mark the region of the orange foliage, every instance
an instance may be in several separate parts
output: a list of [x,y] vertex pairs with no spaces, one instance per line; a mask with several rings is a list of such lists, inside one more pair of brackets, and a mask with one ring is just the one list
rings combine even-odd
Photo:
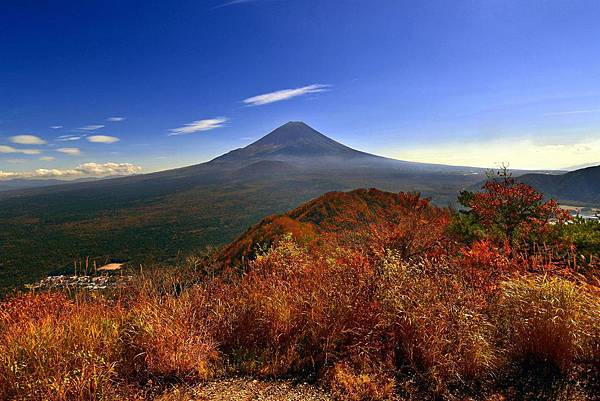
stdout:
[[505,171],[500,174],[502,180],[488,180],[484,185],[481,192],[471,193],[462,193],[461,202],[468,207],[477,218],[479,223],[486,229],[486,233],[489,238],[504,244],[509,251],[523,251],[531,253],[533,245],[550,242],[558,245],[556,235],[556,228],[571,218],[567,211],[561,209],[555,200],[544,201],[544,195],[529,185],[517,182]]
[[0,324],[0,399],[45,400],[83,400],[96,398],[101,395],[108,398],[117,394],[112,382],[117,378],[116,369],[119,359],[119,332],[125,313],[118,305],[110,306],[100,299],[78,303],[60,294],[28,295],[12,297],[1,305],[2,317]]
[[272,249],[258,254],[242,273],[213,277],[208,266],[193,266],[192,271],[160,272],[137,278],[129,291],[103,296],[77,294],[74,299],[57,292],[11,296],[0,304],[0,399],[70,400],[151,398],[150,389],[162,390],[174,383],[194,384],[217,375],[235,374],[274,377],[291,376],[315,379],[343,400],[388,400],[400,386],[419,390],[413,398],[462,398],[469,390],[511,373],[509,367],[532,355],[557,365],[567,374],[573,365],[588,364],[587,376],[597,375],[600,342],[599,289],[576,278],[526,276],[526,269],[490,238],[457,248],[445,233],[452,212],[435,206],[414,194],[390,194],[375,190],[361,190],[348,193],[330,193],[285,215],[268,218],[248,231],[226,250],[227,256],[249,255],[256,243],[268,241]]
[[384,218],[376,219],[370,224],[370,234],[369,238],[371,250],[380,257],[385,254],[386,250],[392,249],[400,253],[401,258],[410,259],[418,257],[439,257],[446,253],[447,247],[446,229],[450,221],[450,212],[446,209],[435,207],[430,204],[429,200],[420,198],[420,194],[413,194],[399,193],[398,198],[398,203],[387,209]]
[[266,249],[277,242],[279,238],[289,233],[296,239],[303,242],[308,242],[316,237],[315,227],[311,224],[298,221],[286,215],[280,216],[272,216],[265,219],[257,225],[252,227],[243,235],[223,250],[221,257],[225,265],[231,265],[237,263],[245,263],[250,259],[254,259],[259,248]]
[[216,341],[209,329],[207,313],[209,309],[205,306],[207,293],[200,289],[187,292],[178,298],[157,296],[151,297],[143,296],[136,300],[130,311],[132,316],[125,323],[121,336],[123,347],[124,362],[120,367],[121,373],[128,377],[136,377],[143,380],[187,381],[210,378],[214,372],[214,368],[219,358]]
[[451,216],[448,210],[432,206],[428,200],[421,198],[419,194],[401,193],[396,194],[372,189],[360,189],[350,192],[330,192],[283,215],[268,217],[250,229],[222,251],[221,258],[226,264],[236,264],[254,258],[258,247],[266,249],[277,242],[284,234],[290,233],[295,240],[317,246],[332,242],[342,242],[346,247],[353,243],[359,248],[370,247],[372,252],[381,255],[385,248],[392,247],[403,252],[407,258],[445,252],[441,245],[445,240],[444,233]]

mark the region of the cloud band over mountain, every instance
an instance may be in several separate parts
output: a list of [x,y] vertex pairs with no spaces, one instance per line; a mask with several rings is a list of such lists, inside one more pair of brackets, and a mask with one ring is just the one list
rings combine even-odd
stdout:
[[88,162],[71,169],[44,169],[42,168],[27,172],[14,172],[0,171],[0,179],[16,179],[39,178],[62,178],[64,179],[86,177],[102,177],[120,175],[130,175],[138,173],[142,171],[142,167],[129,163],[115,163],[111,162],[105,163],[100,163]]

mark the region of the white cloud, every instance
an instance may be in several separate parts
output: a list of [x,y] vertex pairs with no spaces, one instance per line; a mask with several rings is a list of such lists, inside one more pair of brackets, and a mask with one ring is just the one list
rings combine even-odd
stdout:
[[16,149],[13,147],[12,146],[0,145],[0,153],[18,153]]
[[88,131],[92,131],[97,130],[106,126],[102,125],[87,125],[87,126],[76,128],[79,130]]
[[10,137],[11,142],[18,144],[33,145],[42,145],[47,143],[46,141],[41,138],[37,136],[31,135],[18,135]]
[[259,95],[248,98],[243,100],[244,103],[250,106],[255,106],[268,104],[289,99],[307,94],[323,92],[329,90],[330,85],[315,84],[293,89],[285,89]]
[[77,167],[77,170],[86,175],[95,176],[118,175],[128,175],[138,173],[142,170],[141,166],[130,164],[132,163],[113,163],[111,162],[102,164],[94,163],[85,163]]
[[51,129],[59,129],[64,127],[61,125],[56,125],[54,126],[50,126]]
[[87,137],[88,142],[99,143],[106,143],[108,144],[118,142],[120,139],[116,137],[112,136],[100,135],[95,135]]
[[80,153],[80,148],[66,147],[65,148],[60,148],[55,150],[57,151],[65,154],[72,155],[79,155]]
[[0,179],[23,178],[63,178],[65,179],[83,177],[102,177],[120,175],[129,175],[138,173],[142,171],[142,167],[129,163],[97,163],[89,162],[70,169],[38,169],[27,172],[12,172],[0,171]]
[[63,135],[56,138],[57,141],[75,141],[81,139],[82,136],[72,135]]
[[36,149],[17,149],[11,146],[4,145],[0,145],[0,153],[18,153],[22,154],[31,155],[40,154],[41,152],[40,150]]
[[51,156],[44,156],[39,158],[40,161],[51,161],[55,160],[55,157]]
[[199,120],[186,124],[182,127],[171,129],[169,136],[180,135],[185,135],[197,132],[206,131],[222,127],[227,120],[227,118],[223,117],[218,118]]
[[107,120],[107,121],[112,122],[119,122],[125,120],[125,118],[123,117],[109,117]]
[[7,172],[0,170],[0,180],[3,179],[10,179],[15,178],[19,175],[17,173],[11,172]]

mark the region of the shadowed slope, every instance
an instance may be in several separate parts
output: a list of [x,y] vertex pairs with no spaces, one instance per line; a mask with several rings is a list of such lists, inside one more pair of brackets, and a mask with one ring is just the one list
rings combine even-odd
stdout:
[[590,167],[570,172],[560,175],[527,174],[519,177],[519,180],[535,187],[549,197],[555,198],[563,202],[567,201],[593,204],[594,205],[600,205],[600,166]]

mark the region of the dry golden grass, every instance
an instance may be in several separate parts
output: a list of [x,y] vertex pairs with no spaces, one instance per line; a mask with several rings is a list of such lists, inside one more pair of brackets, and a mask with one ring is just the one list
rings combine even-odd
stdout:
[[204,295],[201,291],[190,291],[177,298],[170,296],[138,299],[130,311],[130,317],[124,325],[121,335],[122,350],[125,361],[121,367],[121,372],[126,376],[145,380],[180,381],[190,381],[196,379],[205,379],[211,376],[219,358],[217,346],[207,325],[206,316],[207,308],[202,303]]
[[336,398],[352,401],[371,401],[388,400],[394,398],[395,386],[395,381],[393,375],[383,374],[375,369],[371,372],[363,371],[358,373],[346,363],[339,363],[334,366],[330,375],[330,383],[331,391]]
[[251,270],[236,284],[233,291],[225,291],[219,301],[221,307],[220,314],[223,326],[219,340],[225,352],[234,356],[233,363],[237,363],[245,373],[268,375],[279,375],[292,373],[303,374],[314,372],[335,362],[341,354],[361,350],[377,319],[378,310],[373,298],[372,283],[373,271],[363,258],[352,259],[352,263],[338,264],[334,260],[311,254],[288,239],[266,255],[258,258]]
[[535,358],[547,363],[551,363],[565,371],[576,361],[588,362],[597,361],[600,341],[600,297],[584,284],[556,277],[542,277],[517,278],[503,283],[501,297],[498,307],[500,315],[499,324],[505,331],[508,348],[515,358]]
[[40,400],[80,400],[111,396],[114,392],[114,382],[117,378],[117,365],[119,361],[119,335],[125,315],[121,307],[105,305],[101,300],[76,303],[61,295],[44,294],[36,296],[31,295],[11,300],[11,306],[6,305],[5,312],[13,306],[19,309],[16,314],[4,313],[0,325],[0,398],[5,399]]
[[498,361],[498,351],[495,347],[494,328],[486,312],[488,306],[487,299],[480,293],[470,286],[464,275],[453,272],[451,267],[441,263],[432,266],[422,263],[418,265],[407,264],[391,253],[383,260],[379,291],[381,299],[386,311],[385,323],[391,327],[399,354],[395,356],[399,365],[407,365],[416,371],[422,373],[433,386],[435,392],[442,393],[450,385],[468,380],[479,379],[494,372]]
[[[222,375],[251,375],[257,377],[289,377],[313,380],[331,390],[337,398],[351,400],[385,400],[400,392],[409,399],[452,399],[486,399],[473,389],[487,388],[492,400],[511,399],[510,391],[501,387],[512,366],[529,359],[550,362],[560,368],[559,383],[567,383],[545,399],[592,399],[595,390],[569,382],[572,372],[586,368],[582,381],[600,382],[600,293],[597,286],[571,274],[566,277],[527,275],[496,249],[481,243],[461,252],[451,248],[441,226],[431,231],[424,248],[415,235],[403,235],[397,228],[382,225],[363,232],[323,236],[321,247],[297,245],[289,236],[281,239],[276,247],[258,257],[244,274],[215,274],[214,266],[202,259],[187,260],[182,267],[141,274],[128,289],[102,295],[46,293],[15,295],[0,303],[0,399],[35,400],[82,400],[151,399],[165,393],[164,399],[187,397],[167,392],[172,384],[185,388]],[[406,231],[427,232],[426,221],[419,202],[418,219],[406,218]],[[524,386],[547,386],[545,382],[524,380]]]

